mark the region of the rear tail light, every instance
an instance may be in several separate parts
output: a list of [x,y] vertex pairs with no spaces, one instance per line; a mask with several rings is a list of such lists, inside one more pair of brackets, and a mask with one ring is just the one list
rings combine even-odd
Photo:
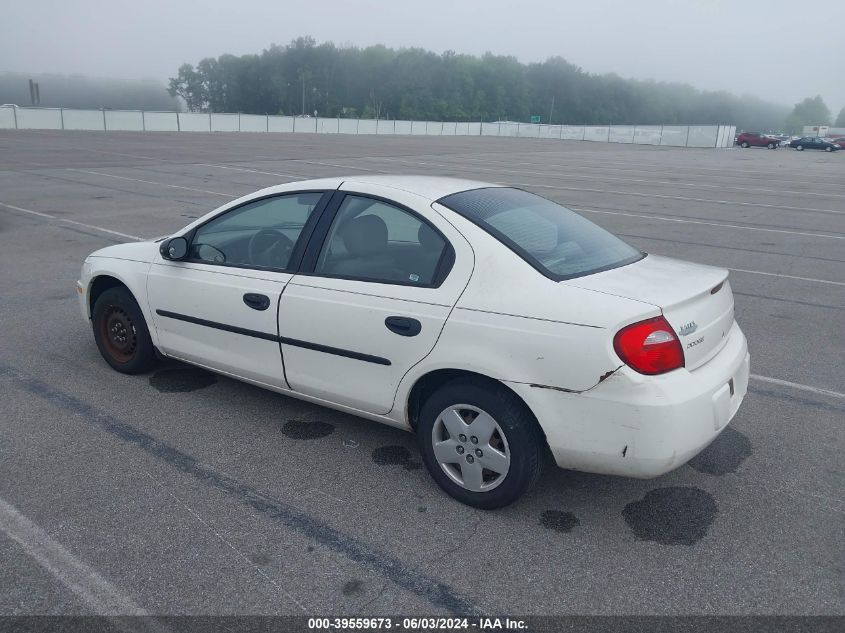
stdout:
[[663,316],[659,316],[629,325],[620,330],[614,337],[614,348],[619,357],[629,366],[637,372],[648,375],[660,374],[683,367],[685,362],[682,346],[675,332]]

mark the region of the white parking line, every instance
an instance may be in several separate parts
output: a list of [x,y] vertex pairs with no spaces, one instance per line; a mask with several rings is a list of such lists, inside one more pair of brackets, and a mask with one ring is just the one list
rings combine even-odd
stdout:
[[834,281],[815,278],[809,278],[797,276],[751,270],[732,268],[728,268],[728,270],[745,273],[769,276],[799,280],[834,285],[845,286],[845,282]]
[[759,381],[809,392],[819,395],[822,395],[845,400],[845,393],[838,392],[830,390],[811,386],[793,382],[755,374],[751,374],[750,378]]
[[[736,206],[834,214],[842,215],[845,211],[834,209],[799,207],[785,205],[725,200],[627,191],[556,185],[547,185],[531,183],[491,181],[497,184],[571,191],[661,199],[674,200],[688,202],[701,202],[725,206]],[[385,160],[385,162],[434,167],[451,170],[472,171],[500,174],[512,174],[518,177],[541,177],[568,176],[565,174],[559,174],[538,172],[529,174],[524,171],[517,171],[505,169],[492,169],[426,161],[415,161],[394,158]],[[302,162],[366,171],[377,171],[364,168],[302,160]],[[581,176],[572,175],[575,179]]]
[[[351,166],[308,160],[301,160],[297,159],[296,162],[315,165],[334,167],[344,169],[349,169],[374,173],[383,173],[383,170],[376,170],[360,167]],[[387,158],[390,162],[404,162],[395,159],[391,159]]]
[[57,222],[69,224],[82,227],[93,230],[141,242],[144,238],[85,223],[58,217],[47,213],[32,210],[0,202],[0,206],[19,212],[49,219]]
[[572,191],[579,191],[597,193],[672,200],[701,202],[720,205],[778,209],[784,210],[839,214],[845,214],[845,211],[830,209],[825,209],[766,204],[767,203],[758,203],[731,201],[659,194],[649,194],[636,192],[613,190],[584,188],[555,185],[543,185],[531,183],[510,183],[520,186]]
[[63,586],[78,596],[98,615],[120,615],[149,616],[148,612],[136,604],[103,576],[71,553],[45,531],[22,514],[12,505],[0,497],[0,531],[21,546],[23,550],[43,568],[56,578]]
[[[475,155],[457,154],[450,154],[446,156],[464,158],[478,162],[492,164],[511,164],[529,166],[576,169],[578,168],[607,170],[624,172],[653,173],[652,171],[641,167],[652,167],[665,169],[668,165],[657,163],[647,163],[637,162],[640,167],[630,168],[631,162],[621,162],[604,159],[593,161],[584,158],[579,154],[571,159],[577,164],[565,163],[556,163],[514,162],[511,158],[505,161],[486,158],[480,158]],[[757,170],[740,170],[736,164],[719,168],[712,168],[696,165],[677,165],[672,165],[672,173],[680,173],[684,170],[692,169],[713,172],[712,174],[694,173],[685,173],[684,177],[693,178],[698,177],[709,178],[714,176],[731,179],[752,177],[758,181],[771,181],[779,183],[793,183],[803,185],[830,185],[829,181],[825,180],[818,181],[803,179],[799,180],[780,177],[769,172],[764,172]],[[565,160],[566,156],[557,156],[558,160]],[[628,167],[618,167],[612,165],[624,165]],[[557,153],[550,152],[554,157]],[[437,159],[438,155],[431,158]]]
[[[404,160],[397,158],[386,161],[422,165],[431,165],[463,170],[513,174],[534,177],[563,178],[603,181],[612,181],[645,184],[654,184],[697,189],[706,189],[729,190],[744,192],[772,193],[778,195],[794,195],[845,198],[845,194],[840,194],[821,192],[811,192],[749,187],[734,186],[719,184],[710,184],[694,182],[681,182],[662,180],[651,178],[625,178],[603,174],[595,176],[577,173],[566,173],[520,169],[492,168],[477,167],[467,164],[438,163]],[[596,167],[568,165],[557,165],[561,168],[572,170],[583,169],[596,172]],[[841,214],[845,211],[825,209],[807,209],[813,211],[828,212]],[[711,201],[722,204],[758,204],[727,201]],[[532,163],[517,163],[509,162],[496,163],[508,166],[525,164],[532,165]],[[467,156],[465,160],[477,160]],[[789,208],[778,205],[771,205],[780,208]],[[540,167],[550,167],[546,165],[536,165]],[[440,160],[447,160],[452,157],[447,157]],[[699,199],[689,198],[694,201]],[[486,163],[490,161],[479,161]]]
[[753,227],[723,223],[708,222],[688,219],[673,218],[643,214],[593,209],[581,207],[569,207],[572,209],[581,212],[597,213],[633,217],[637,217],[679,223],[685,223],[741,229],[775,233],[827,238],[832,239],[845,239],[845,236],[841,236],[819,233],[804,232],[786,229],[773,229],[758,227]]
[[304,612],[308,611],[304,605],[299,601],[283,586],[251,560],[237,547],[230,541],[221,534],[211,525],[203,519],[201,515],[175,494],[161,482],[154,478],[148,471],[146,474],[160,489],[189,513],[210,532],[214,535],[229,548],[248,566],[265,580],[275,587],[281,593],[299,607]]
[[232,198],[236,198],[240,196],[230,194],[207,190],[183,186],[164,183],[133,178],[94,171],[85,170],[73,168],[67,168],[68,171],[89,174],[106,177],[161,186],[191,191]]
[[304,178],[306,179],[311,177],[301,174],[293,174],[274,172],[270,172],[246,168],[236,167],[218,164],[210,164],[196,163],[195,165],[200,166],[211,167],[242,172],[246,172],[267,175],[278,176],[288,178]]

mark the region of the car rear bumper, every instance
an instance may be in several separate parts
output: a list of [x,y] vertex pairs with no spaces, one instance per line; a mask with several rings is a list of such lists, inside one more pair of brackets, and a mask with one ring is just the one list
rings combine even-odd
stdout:
[[508,383],[527,403],[542,426],[555,459],[559,467],[590,472],[646,478],[659,476],[684,464],[712,442],[735,415],[747,391],[750,358],[746,339],[735,322],[727,335],[728,339],[720,352],[705,364],[691,371],[679,369],[660,376],[644,376],[624,366],[588,391],[579,394],[518,383]]

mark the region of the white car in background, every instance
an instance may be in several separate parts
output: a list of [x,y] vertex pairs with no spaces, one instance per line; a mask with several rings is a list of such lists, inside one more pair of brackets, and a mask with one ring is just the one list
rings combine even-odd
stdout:
[[643,253],[565,207],[520,189],[454,179],[413,176],[381,176],[314,180],[271,187],[243,197],[205,215],[168,239],[117,245],[98,250],[85,260],[78,288],[81,311],[106,362],[125,374],[149,371],[159,356],[177,359],[275,391],[415,432],[428,470],[442,489],[461,501],[484,509],[513,503],[537,478],[549,449],[559,467],[635,477],[655,477],[680,466],[708,445],[733,418],[746,392],[750,366],[746,340],[734,318],[734,302],[726,270]]

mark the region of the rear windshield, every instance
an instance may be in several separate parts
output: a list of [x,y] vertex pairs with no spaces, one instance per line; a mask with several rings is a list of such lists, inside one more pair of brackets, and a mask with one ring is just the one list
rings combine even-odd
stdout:
[[498,239],[546,276],[556,280],[573,278],[633,263],[646,255],[615,236],[567,208],[534,194],[514,188],[493,187],[466,191],[443,197],[438,202],[475,223]]

